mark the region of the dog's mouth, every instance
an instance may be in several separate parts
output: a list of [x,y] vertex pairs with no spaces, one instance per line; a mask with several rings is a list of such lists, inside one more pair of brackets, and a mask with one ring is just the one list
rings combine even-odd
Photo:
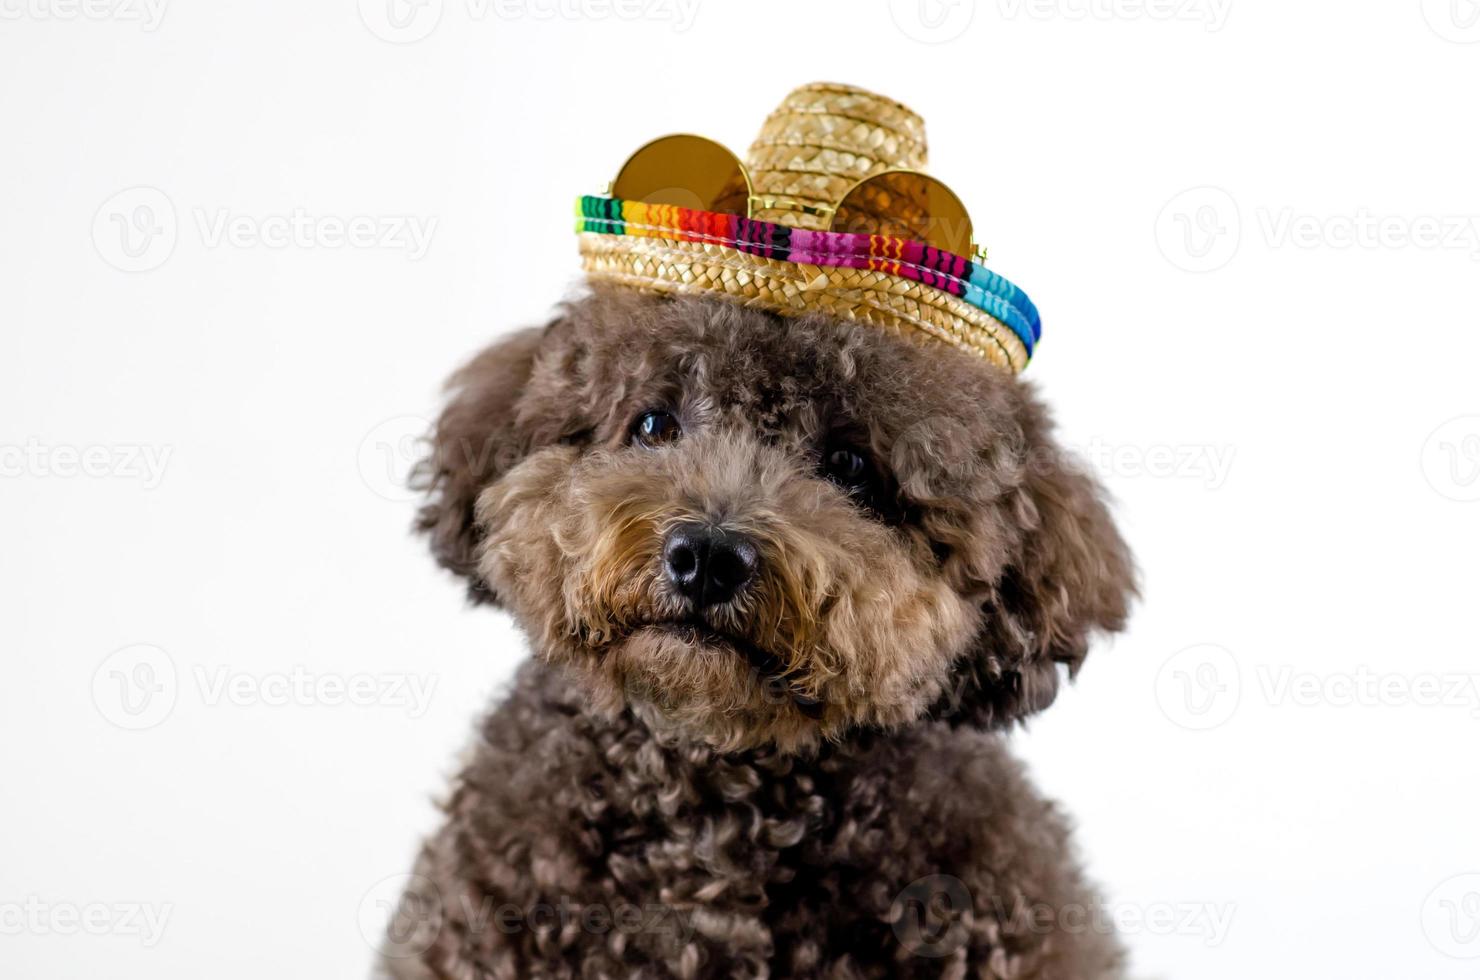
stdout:
[[823,701],[802,691],[794,684],[789,671],[782,659],[745,637],[721,630],[701,621],[682,620],[650,623],[640,628],[673,636],[690,646],[714,648],[729,651],[745,660],[756,672],[768,688],[784,693],[799,711],[808,718],[817,719],[822,716],[825,707]]

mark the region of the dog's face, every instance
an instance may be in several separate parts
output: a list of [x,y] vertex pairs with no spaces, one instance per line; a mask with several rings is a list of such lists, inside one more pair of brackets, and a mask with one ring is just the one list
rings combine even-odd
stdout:
[[1058,687],[1057,663],[1077,668],[1092,630],[1120,628],[1133,582],[1129,559],[1092,482],[1054,450],[1043,413],[1022,383],[966,354],[912,343],[867,325],[781,318],[710,300],[645,297],[616,289],[581,300],[546,328],[518,334],[484,352],[457,375],[424,472],[432,495],[420,518],[442,563],[471,579],[473,596],[510,607],[544,658],[571,671],[599,709],[631,709],[654,726],[731,749],[769,744],[795,750],[858,726],[894,726],[929,713],[984,725],[1004,722],[1046,705]]

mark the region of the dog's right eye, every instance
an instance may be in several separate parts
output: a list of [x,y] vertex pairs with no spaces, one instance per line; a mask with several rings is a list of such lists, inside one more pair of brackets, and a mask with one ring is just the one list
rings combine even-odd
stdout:
[[657,410],[645,412],[634,421],[630,440],[635,444],[651,448],[675,441],[681,434],[681,427],[676,417],[667,411]]

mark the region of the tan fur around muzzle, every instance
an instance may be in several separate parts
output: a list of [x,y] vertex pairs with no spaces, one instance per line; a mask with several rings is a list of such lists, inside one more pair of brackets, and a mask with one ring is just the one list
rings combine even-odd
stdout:
[[[767,741],[796,745],[862,722],[886,724],[914,717],[939,691],[946,664],[966,646],[977,624],[975,611],[921,564],[930,560],[879,523],[864,519],[841,492],[797,466],[798,454],[764,444],[737,424],[647,452],[599,451],[579,457],[566,448],[537,453],[487,492],[479,503],[479,519],[488,531],[480,566],[498,591],[519,592],[521,606],[541,610],[546,654],[597,680],[609,708],[635,701],[730,748]],[[708,611],[707,625],[747,641],[774,658],[775,670],[747,662],[733,651],[695,645],[649,627],[682,619],[686,609],[664,579],[661,564],[663,539],[673,525],[697,520],[750,536],[762,556],[759,576],[736,600]],[[803,716],[784,693],[821,702],[821,718],[815,722]],[[522,583],[561,581],[558,596],[523,591]]]

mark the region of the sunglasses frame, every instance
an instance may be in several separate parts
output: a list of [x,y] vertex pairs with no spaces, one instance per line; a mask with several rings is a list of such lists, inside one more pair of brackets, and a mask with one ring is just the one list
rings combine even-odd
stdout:
[[[746,211],[744,217],[752,220],[757,211],[772,210],[788,210],[826,219],[829,232],[839,210],[839,205],[810,205],[794,198],[756,194],[750,172],[744,161],[724,144],[700,134],[680,132],[657,137],[641,145],[629,155],[619,168],[615,177],[606,184],[605,196],[614,198],[616,185],[630,164],[649,148],[675,138],[697,139],[722,150],[732,158],[746,184]],[[946,192],[957,204],[968,225],[969,258],[983,264],[989,256],[986,247],[976,243],[973,226],[969,213],[960,197],[944,182],[933,176],[911,168],[888,168],[858,179],[839,198],[840,203],[864,184],[890,174],[907,174],[924,178]]]

